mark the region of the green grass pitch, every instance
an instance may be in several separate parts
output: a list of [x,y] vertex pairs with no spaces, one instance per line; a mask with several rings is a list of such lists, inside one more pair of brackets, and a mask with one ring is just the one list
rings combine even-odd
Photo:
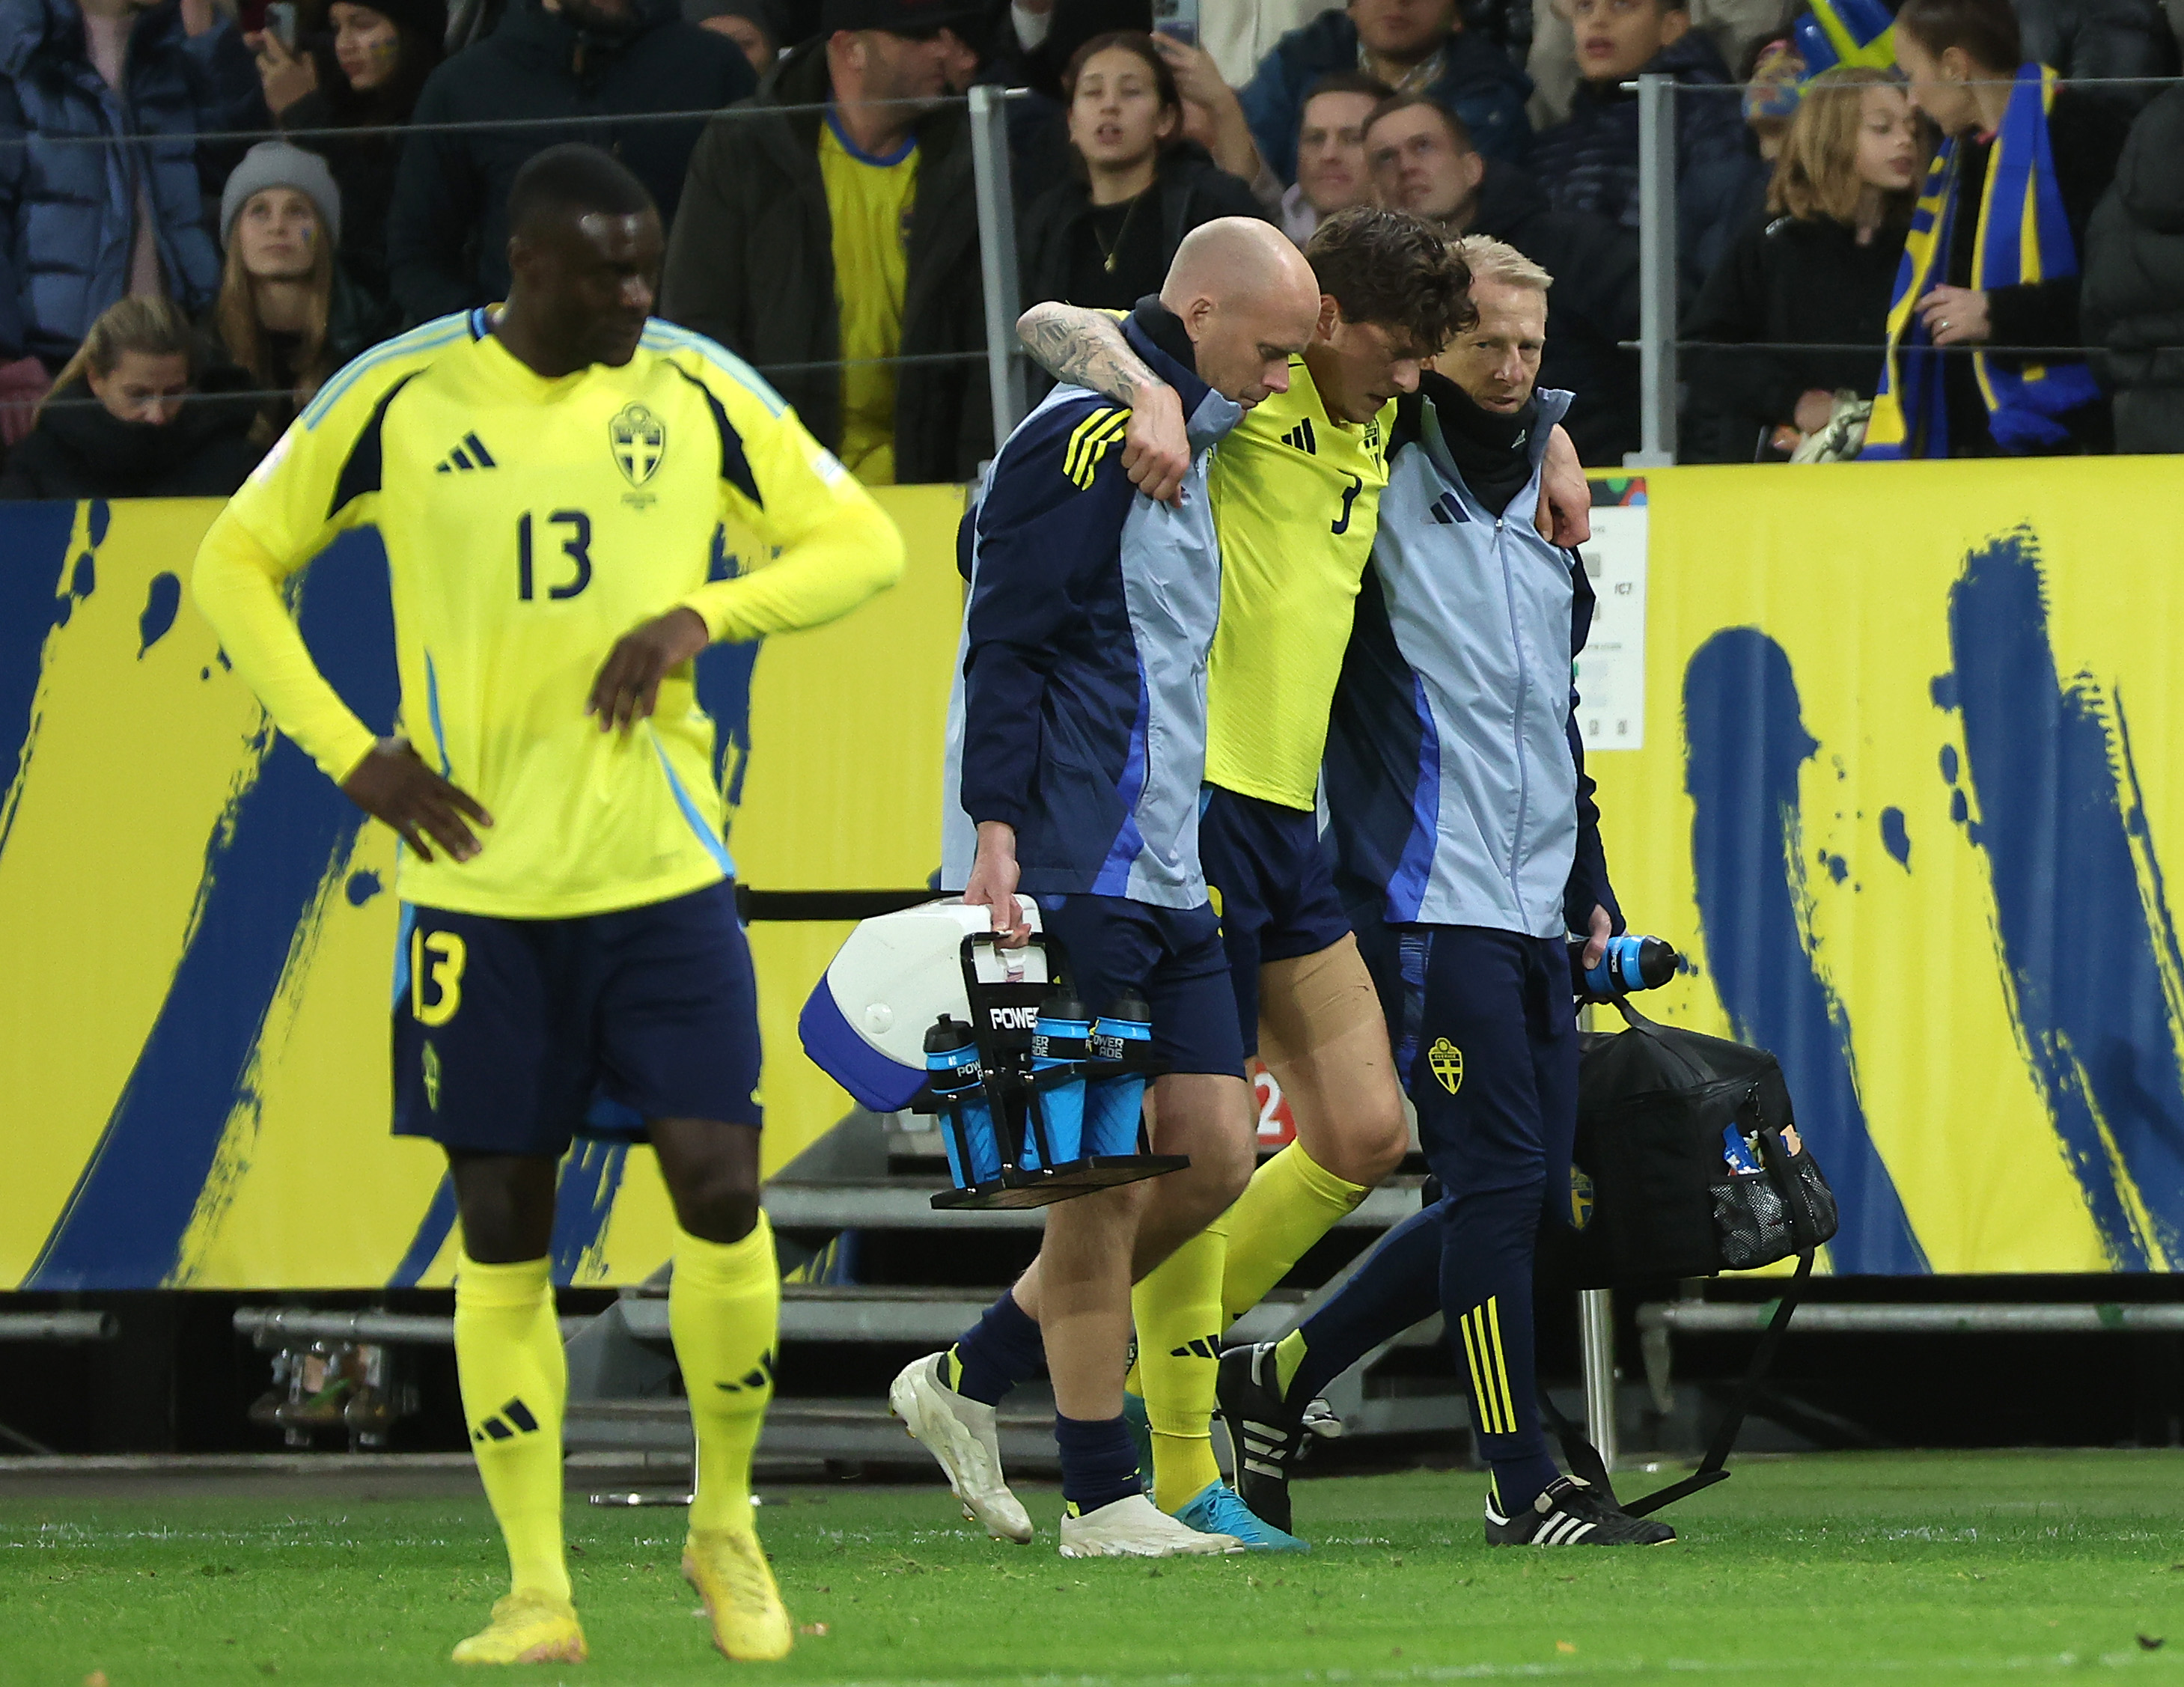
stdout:
[[[658,1687],[729,1679],[889,1684],[973,1681],[1190,1687],[1223,1682],[1368,1683],[1504,1679],[1775,1684],[2016,1680],[2120,1673],[2184,1681],[2184,1458],[2176,1454],[1841,1455],[1745,1464],[1732,1480],[1671,1511],[1683,1539],[1658,1550],[1487,1550],[1479,1534],[1479,1477],[1435,1472],[1302,1483],[1296,1509],[1314,1553],[1162,1563],[1061,1561],[1050,1533],[1028,1549],[991,1543],[961,1523],[944,1489],[921,1487],[774,1489],[759,1517],[793,1614],[807,1630],[784,1665],[730,1666],[711,1652],[694,1599],[675,1573],[681,1513],[570,1506],[574,1572],[593,1661],[521,1671],[522,1682]],[[14,1496],[0,1475],[0,1683],[78,1687],[98,1671],[114,1687],[270,1682],[347,1687],[477,1680],[444,1658],[501,1589],[499,1551],[482,1498],[311,1499],[304,1487],[216,1497],[167,1483],[150,1497],[76,1499],[57,1489]],[[1041,1489],[1026,1496],[1045,1528],[1058,1502]]]

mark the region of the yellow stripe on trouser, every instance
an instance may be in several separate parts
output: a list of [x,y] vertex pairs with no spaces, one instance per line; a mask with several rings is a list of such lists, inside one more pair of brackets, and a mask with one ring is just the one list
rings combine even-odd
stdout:
[[1483,1332],[1479,1328],[1476,1312],[1463,1314],[1458,1322],[1473,1384],[1473,1392],[1483,1433],[1496,1434],[1505,1433],[1498,1419],[1496,1398],[1490,1384],[1490,1370],[1483,1356]]
[[1490,1350],[1499,1393],[1502,1416],[1505,1427],[1504,1433],[1515,1434],[1518,1428],[1498,1320],[1498,1297],[1490,1297],[1485,1308],[1491,1338]]

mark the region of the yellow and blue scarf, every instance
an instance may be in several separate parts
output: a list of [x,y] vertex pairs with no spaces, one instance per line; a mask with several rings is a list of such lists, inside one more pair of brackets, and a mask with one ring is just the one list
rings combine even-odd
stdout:
[[[1942,142],[1930,166],[1911,224],[1889,314],[1884,370],[1860,460],[1940,458],[1949,454],[1943,358],[1936,348],[1915,305],[1947,274],[1959,175],[1959,142],[1953,136]],[[1986,290],[2075,276],[2079,260],[2055,179],[2047,118],[2059,80],[2053,70],[2031,63],[2020,68],[1992,149],[1976,225],[1971,285]],[[2020,454],[2059,445],[2069,437],[2061,418],[2099,398],[2098,389],[2086,364],[2079,359],[2005,367],[1983,350],[1973,354],[1973,366],[1995,442],[2005,454]]]

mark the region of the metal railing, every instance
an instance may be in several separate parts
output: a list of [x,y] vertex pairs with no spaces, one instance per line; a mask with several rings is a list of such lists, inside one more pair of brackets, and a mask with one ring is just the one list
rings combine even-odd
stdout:
[[[984,345],[978,349],[766,364],[753,361],[753,370],[768,378],[881,365],[912,368],[983,363],[987,365],[989,406],[996,447],[1028,409],[1025,352],[1014,334],[1020,296],[1015,195],[1007,131],[1008,107],[1029,92],[982,85],[939,99],[781,104],[744,103],[726,108],[461,120],[436,123],[193,131],[187,134],[61,134],[0,130],[0,152],[31,148],[120,147],[148,153],[187,153],[201,146],[245,146],[267,139],[331,143],[416,135],[534,132],[564,139],[654,125],[695,125],[823,114],[846,103],[864,107],[911,107],[921,112],[951,106],[965,109],[969,125],[985,321]],[[297,397],[288,389],[237,389],[192,396],[231,405],[276,405]],[[40,398],[0,398],[0,414],[98,404],[93,396],[70,393]]]
[[[1867,345],[1781,341],[1716,341],[1687,336],[1681,331],[1682,276],[1680,258],[1678,103],[1685,98],[1741,98],[1759,83],[1691,84],[1662,74],[1648,74],[1620,85],[1637,97],[1639,114],[1639,332],[1636,339],[1618,343],[1639,356],[1641,448],[1624,455],[1624,466],[1635,469],[1663,466],[1679,461],[1680,420],[1686,409],[1685,354],[1871,354],[1877,376],[1887,348],[1884,341]],[[2096,359],[2108,348],[2088,344],[1993,346],[1982,342],[1919,346],[1920,355],[1963,359],[1983,354],[2027,359]],[[2160,90],[2184,85],[2184,76],[2064,77],[2062,87],[2084,91]],[[2184,345],[2135,347],[2133,355],[2184,354]],[[1958,86],[2014,86],[2014,78]],[[2077,253],[2081,274],[2087,254]]]

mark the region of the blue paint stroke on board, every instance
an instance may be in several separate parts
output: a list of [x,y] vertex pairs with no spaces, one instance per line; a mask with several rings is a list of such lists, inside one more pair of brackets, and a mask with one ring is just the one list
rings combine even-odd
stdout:
[[[43,1289],[146,1289],[158,1286],[176,1267],[181,1241],[260,1035],[292,942],[331,867],[346,860],[365,817],[291,741],[278,737],[254,781],[229,805],[208,844],[196,929],[103,1136],[23,1287]],[[304,632],[328,679],[366,721],[386,729],[397,710],[392,623],[384,557],[375,533],[348,535],[310,568],[299,611]]]
[[161,571],[154,576],[148,586],[146,604],[139,616],[139,660],[170,630],[176,621],[181,600],[181,582],[177,575],[170,571]]
[[1966,782],[1976,796],[1979,821],[1970,836],[1989,859],[1999,950],[2020,1033],[2052,1119],[2113,1262],[2125,1269],[2176,1268],[2184,1230],[2184,1094],[2171,1003],[2164,983],[2184,971],[2139,796],[2138,780],[2121,702],[2089,676],[2060,677],[2050,645],[2036,537],[2020,528],[1970,554],[1948,600],[1956,702],[1962,714]]
[[[752,676],[762,643],[753,642],[711,645],[696,661],[694,680],[699,703],[715,724],[714,776],[727,805],[731,819],[740,804],[750,747],[749,709]],[[744,572],[740,559],[727,548],[725,532],[716,529],[709,565],[710,580],[732,578]]]
[[1880,829],[1884,846],[1892,858],[1907,871],[1910,870],[1911,842],[1903,810],[1899,807],[1887,806],[1880,814]]
[[585,1254],[599,1246],[621,1180],[630,1145],[627,1142],[579,1137],[563,1161],[558,1187],[551,1255],[554,1282],[565,1287],[571,1283]]
[[0,850],[3,850],[15,811],[6,793],[18,783],[35,750],[36,704],[47,637],[67,622],[75,601],[71,593],[54,589],[74,527],[74,504],[41,503],[0,506],[6,561],[0,568],[0,744],[13,747],[14,755],[3,765],[6,785],[0,785]]
[[1843,1273],[1918,1273],[1930,1269],[1885,1163],[1872,1142],[1858,1094],[1848,1012],[1824,978],[1807,925],[1799,806],[1799,768],[1821,748],[1805,729],[1795,678],[1785,651],[1758,628],[1719,632],[1694,654],[1685,673],[1686,788],[1694,805],[1692,854],[1697,901],[1717,990],[1738,1037],[1773,1051],[1783,1067],[1802,1133],[1830,1178],[1841,1205],[1841,1228],[1830,1249],[1834,1268]]
[[387,1284],[391,1289],[415,1288],[437,1256],[456,1224],[458,1209],[452,1174],[443,1172],[425,1216]]

